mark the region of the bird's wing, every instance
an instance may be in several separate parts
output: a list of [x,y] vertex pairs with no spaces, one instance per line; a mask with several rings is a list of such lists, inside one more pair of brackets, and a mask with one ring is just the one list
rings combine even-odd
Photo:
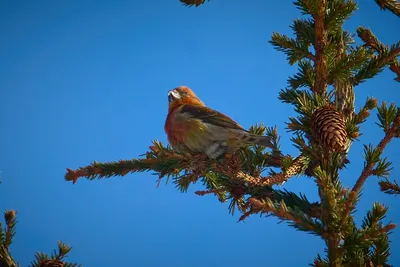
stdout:
[[186,114],[190,117],[198,119],[205,123],[206,123],[226,128],[229,128],[239,130],[244,130],[240,125],[227,116],[217,111],[207,107],[203,106],[183,105],[180,111],[181,113],[186,115]]

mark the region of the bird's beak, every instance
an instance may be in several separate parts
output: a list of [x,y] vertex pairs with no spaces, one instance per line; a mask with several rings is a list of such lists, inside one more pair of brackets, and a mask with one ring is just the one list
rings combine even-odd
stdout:
[[175,90],[172,90],[168,92],[168,98],[169,102],[171,102],[177,99],[180,99],[181,97],[179,93]]

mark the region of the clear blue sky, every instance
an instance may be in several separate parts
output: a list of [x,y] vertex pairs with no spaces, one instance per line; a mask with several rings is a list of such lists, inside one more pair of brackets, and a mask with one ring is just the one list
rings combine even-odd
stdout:
[[[190,86],[206,104],[227,114],[246,127],[258,122],[278,126],[285,153],[297,153],[289,141],[290,135],[284,131],[286,118],[293,113],[292,107],[277,100],[278,91],[285,87],[288,76],[296,71],[288,65],[283,54],[273,49],[268,42],[273,31],[290,34],[289,24],[301,15],[289,1],[237,0],[232,1],[214,0],[199,8],[184,8],[178,0],[138,1],[25,1],[0,1],[0,166],[2,183],[0,187],[0,209],[17,209],[19,222],[11,252],[23,266],[27,266],[37,250],[51,252],[59,239],[73,246],[70,259],[88,266],[305,266],[319,253],[323,253],[324,245],[319,238],[278,223],[277,219],[252,216],[243,223],[236,223],[239,215],[229,216],[226,204],[220,204],[214,196],[199,197],[193,193],[201,187],[196,185],[187,193],[179,193],[172,184],[163,184],[156,189],[156,177],[148,172],[94,181],[80,180],[74,185],[64,181],[65,168],[75,168],[86,165],[95,160],[101,162],[137,157],[145,152],[153,139],[167,142],[163,127],[167,109],[167,90],[180,85]],[[367,25],[386,43],[398,42],[399,19],[389,12],[380,11],[373,1],[363,0],[353,19],[345,25],[353,33],[358,25]],[[394,75],[386,70],[377,78],[357,87],[357,109],[363,104],[367,96],[373,96],[400,104],[399,84],[393,81]],[[374,123],[376,117],[374,112],[373,120],[363,125],[361,141],[354,143],[349,155],[352,163],[342,176],[345,185],[352,186],[364,165],[361,155],[362,143],[377,143],[383,134]],[[370,177],[357,213],[358,222],[376,199],[390,206],[386,222],[393,220],[400,224],[400,199],[379,193],[376,177]],[[318,198],[312,179],[291,179],[284,185],[286,189],[307,194],[312,201]],[[399,140],[394,140],[384,153],[393,160],[392,177],[400,178]],[[392,233],[392,265],[400,262],[400,231]]]

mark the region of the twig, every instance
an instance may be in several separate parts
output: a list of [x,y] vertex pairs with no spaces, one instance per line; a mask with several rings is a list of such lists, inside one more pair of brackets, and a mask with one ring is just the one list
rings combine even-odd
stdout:
[[[346,204],[345,212],[341,222],[342,225],[346,221],[350,213],[352,208],[352,204],[356,198],[361,188],[369,177],[373,174],[373,169],[376,164],[371,162],[365,166],[360,175],[356,183],[353,187]],[[396,123],[394,123],[391,128],[387,131],[384,137],[380,142],[377,147],[377,148],[381,154],[382,153],[387,144],[396,136],[396,127],[397,127]]]
[[391,12],[399,17],[400,17],[400,2],[399,2],[395,0],[375,0],[375,1],[379,6],[381,9],[382,10],[387,10],[391,11]]
[[[314,231],[315,233],[319,233],[324,238],[326,238],[326,234],[318,228],[317,224],[312,223],[312,218],[308,215],[303,213],[302,215],[296,215],[292,212],[290,210],[286,205],[284,201],[280,201],[278,206],[274,205],[270,199],[266,199],[265,201],[261,201],[255,198],[248,198],[248,202],[251,206],[254,212],[268,213],[270,212],[279,218],[283,220],[291,221],[297,225],[301,226],[310,231]],[[244,214],[243,216],[248,216],[248,214]]]
[[398,76],[394,79],[399,82],[400,82],[400,65],[397,59],[396,58],[395,62],[390,65],[389,69],[397,75]]
[[288,177],[283,173],[280,173],[273,175],[265,177],[254,177],[248,174],[242,173],[244,172],[240,172],[234,177],[246,181],[249,185],[254,186],[271,186],[277,184],[281,184],[287,181]]
[[[368,163],[364,168],[359,178],[354,186],[352,190],[354,192],[359,192],[361,188],[367,179],[367,178],[373,174],[373,169],[376,164],[377,163]],[[381,154],[382,153],[387,144],[388,144],[395,135],[396,133],[394,125],[387,131],[387,132],[384,137],[380,142],[377,147],[377,148]]]
[[371,229],[371,228],[367,230],[360,239],[360,241],[364,241],[373,239],[378,237],[378,235],[383,234],[388,234],[389,232],[397,227],[397,225],[392,223],[390,223],[385,226],[377,230]]
[[384,180],[379,182],[380,188],[381,191],[387,194],[392,194],[396,195],[400,194],[400,188],[399,183],[398,185],[396,181],[391,182],[388,180]]
[[3,245],[5,250],[8,251],[10,244],[11,246],[13,235],[14,237],[15,231],[15,226],[16,222],[15,218],[16,214],[16,211],[12,210],[10,210],[5,212],[6,226],[6,230],[5,237]]
[[195,194],[200,195],[198,196],[203,196],[209,194],[214,194],[221,193],[227,191],[224,189],[216,189],[212,190],[200,190],[195,192]]
[[235,176],[235,178],[243,179],[244,180],[252,186],[270,186],[278,184],[282,184],[288,180],[290,178],[300,173],[302,168],[302,162],[305,158],[302,156],[298,156],[293,162],[291,166],[284,171],[270,176],[262,177],[255,177],[248,174],[246,174],[241,171],[238,172]]

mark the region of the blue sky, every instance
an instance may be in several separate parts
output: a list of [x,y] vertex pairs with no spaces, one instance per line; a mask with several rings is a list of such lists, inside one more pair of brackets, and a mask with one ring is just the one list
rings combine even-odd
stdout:
[[[64,181],[65,168],[75,168],[86,165],[95,160],[99,162],[133,158],[145,153],[153,138],[167,142],[163,127],[167,109],[167,91],[179,85],[190,86],[206,104],[227,114],[246,127],[259,122],[277,126],[282,137],[282,147],[285,153],[296,153],[284,128],[289,115],[294,114],[290,106],[277,100],[278,91],[285,87],[287,78],[296,71],[288,65],[283,54],[273,49],[269,42],[272,32],[291,34],[289,24],[301,15],[289,1],[230,1],[214,0],[199,8],[184,8],[178,0],[138,1],[25,1],[0,1],[0,4],[0,149],[0,210],[17,209],[19,222],[11,252],[23,266],[27,266],[36,251],[51,252],[59,239],[74,246],[69,258],[87,266],[306,266],[319,253],[323,253],[324,244],[319,238],[293,229],[273,218],[252,216],[243,223],[236,223],[239,215],[229,216],[226,204],[220,204],[214,196],[199,197],[193,193],[202,186],[196,185],[187,193],[179,193],[172,184],[156,187],[156,177],[148,172],[94,181],[80,180],[74,185]],[[384,43],[398,42],[395,32],[400,28],[400,20],[391,13],[380,11],[373,1],[360,1],[360,9],[345,28],[353,33],[358,25],[369,26]],[[356,88],[358,109],[368,96],[400,104],[399,85],[390,71],[384,71],[379,77]],[[377,143],[383,134],[375,124],[375,113],[373,119],[362,126],[363,137],[353,145],[349,156],[352,163],[341,175],[345,185],[353,186],[363,166],[362,143]],[[379,193],[377,178],[371,177],[367,182],[356,216],[359,222],[376,199],[391,207],[386,221],[400,222],[400,203],[397,198]],[[316,189],[310,178],[291,179],[284,185],[286,189],[307,194],[312,201],[317,199]],[[392,177],[400,178],[399,139],[389,145],[384,154],[393,161]],[[392,233],[392,264],[400,263],[400,231]]]

